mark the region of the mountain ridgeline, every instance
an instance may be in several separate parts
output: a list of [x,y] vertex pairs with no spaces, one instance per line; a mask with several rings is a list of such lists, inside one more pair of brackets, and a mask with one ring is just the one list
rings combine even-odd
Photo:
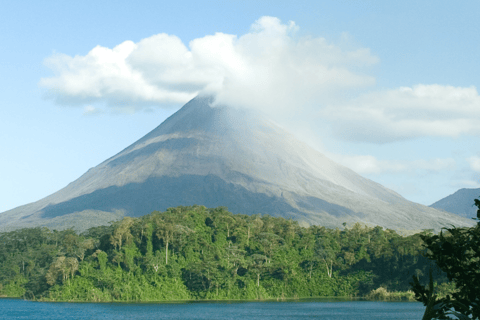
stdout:
[[340,227],[345,221],[349,226],[357,222],[372,226],[376,225],[397,230],[439,229],[445,226],[470,226],[471,222],[455,215],[408,201],[396,193],[334,162],[295,138],[273,123],[254,111],[223,106],[211,106],[213,97],[198,97],[192,100],[148,134],[116,155],[93,168],[58,192],[36,202],[22,206],[0,214],[0,226],[7,230],[23,227],[45,226],[59,230],[73,226],[80,231],[127,216],[138,217],[156,210],[163,211],[170,207],[196,205],[211,207],[226,206],[231,212],[250,215],[260,213],[297,220],[302,225],[320,225],[328,227]]
[[476,218],[477,208],[474,204],[473,199],[478,198],[480,194],[480,188],[473,189],[467,188],[462,188],[453,194],[446,197],[429,206],[433,208],[442,210],[453,213],[466,218]]

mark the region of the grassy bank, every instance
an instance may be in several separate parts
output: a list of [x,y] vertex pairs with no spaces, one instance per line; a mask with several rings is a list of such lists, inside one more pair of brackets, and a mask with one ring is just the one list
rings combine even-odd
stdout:
[[373,290],[365,296],[365,299],[375,301],[416,301],[414,292],[410,290],[406,291],[397,291],[391,292],[387,290],[387,289],[383,287],[380,287],[374,290]]

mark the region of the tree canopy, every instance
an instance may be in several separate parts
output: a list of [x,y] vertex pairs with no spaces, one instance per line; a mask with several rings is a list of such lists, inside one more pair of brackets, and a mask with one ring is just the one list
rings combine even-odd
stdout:
[[44,228],[24,229],[0,234],[0,295],[63,301],[148,301],[198,299],[274,299],[331,296],[360,296],[380,287],[393,291],[405,291],[409,289],[408,281],[412,274],[424,275],[433,263],[420,255],[423,243],[420,235],[402,236],[391,230],[380,227],[368,227],[357,224],[340,229],[330,229],[320,226],[301,227],[296,221],[264,215],[234,215],[223,207],[208,209],[202,206],[179,207],[136,218],[127,217],[110,225],[92,228],[81,234],[69,230],[57,231]]

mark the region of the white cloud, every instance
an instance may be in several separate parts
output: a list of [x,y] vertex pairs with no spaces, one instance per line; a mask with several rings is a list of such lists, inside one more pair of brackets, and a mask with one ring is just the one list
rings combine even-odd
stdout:
[[416,160],[380,160],[371,155],[348,155],[328,154],[329,157],[358,173],[363,175],[370,174],[399,173],[418,173],[419,171],[432,172],[438,172],[446,170],[451,170],[455,168],[456,163],[454,159],[448,158],[444,159],[438,158],[426,160],[422,159]]
[[83,108],[83,115],[90,116],[97,115],[103,113],[101,109],[95,107],[90,105],[88,105]]
[[326,118],[332,123],[332,127],[336,136],[346,140],[382,143],[425,136],[456,137],[464,134],[475,135],[480,134],[480,97],[474,86],[468,88],[437,85],[418,85],[413,87],[402,87],[397,89],[367,93],[344,104],[332,104],[320,111],[318,115]]
[[61,104],[80,105],[97,101],[105,101],[112,106],[141,105],[147,103],[159,103],[182,102],[194,96],[194,94],[175,90],[169,90],[156,86],[145,79],[141,71],[135,69],[127,62],[127,58],[135,51],[138,45],[130,41],[126,41],[112,49],[97,46],[85,56],[78,56],[72,57],[62,54],[56,54],[46,59],[45,64],[55,72],[56,76],[51,78],[41,78],[40,85],[49,89],[49,94]]
[[48,95],[62,105],[82,105],[100,102],[118,108],[128,106],[138,108],[154,105],[165,106],[174,103],[184,103],[202,91],[212,91],[218,93],[218,102],[236,105],[246,105],[266,111],[278,112],[302,108],[316,101],[327,101],[339,90],[369,86],[375,84],[375,79],[360,72],[364,68],[376,63],[378,59],[365,48],[345,50],[321,38],[296,36],[298,28],[293,21],[283,25],[279,19],[272,17],[262,17],[253,24],[249,33],[241,36],[217,33],[192,40],[187,46],[175,35],[159,34],[144,39],[137,43],[125,41],[112,49],[100,46],[94,48],[84,56],[70,56],[63,54],[56,54],[46,59],[45,64],[54,71],[54,76],[41,79],[40,85],[47,89]]
[[478,172],[480,172],[480,157],[476,156],[472,156],[466,159],[470,166],[471,170]]
[[[104,103],[119,112],[130,112],[155,106],[164,107],[179,106],[203,91],[216,93],[218,103],[255,108],[265,112],[276,121],[288,128],[295,128],[294,120],[314,128],[330,128],[334,136],[343,140],[382,143],[428,136],[453,137],[480,134],[480,97],[475,87],[457,87],[433,84],[369,92],[358,95],[363,90],[371,90],[376,78],[365,74],[365,70],[379,61],[367,48],[345,49],[320,37],[297,37],[299,27],[294,22],[284,23],[273,17],[262,17],[254,23],[248,33],[241,36],[219,33],[195,39],[186,44],[175,35],[157,34],[137,42],[126,41],[112,48],[97,46],[85,55],[72,57],[64,54],[56,54],[46,59],[45,64],[53,70],[54,76],[41,79],[40,85],[47,89],[47,95],[60,104],[81,106]],[[381,165],[395,171],[401,164],[390,163]],[[368,168],[374,161],[366,159],[363,163]],[[342,35],[343,41],[348,41],[348,35]]]

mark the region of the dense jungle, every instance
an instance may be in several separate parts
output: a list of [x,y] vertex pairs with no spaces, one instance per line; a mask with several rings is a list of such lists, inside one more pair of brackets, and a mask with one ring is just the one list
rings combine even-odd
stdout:
[[404,292],[395,297],[402,299],[414,299],[414,293],[410,291],[412,275],[425,280],[431,268],[438,288],[448,288],[447,277],[433,262],[425,257],[424,240],[434,235],[428,230],[409,236],[402,236],[394,231],[380,227],[369,227],[358,224],[332,229],[319,226],[301,227],[295,221],[264,215],[247,215],[233,214],[223,207],[208,209],[202,206],[169,208],[166,212],[156,212],[137,218],[126,217],[107,226],[94,227],[78,235],[71,229],[60,231],[43,228],[22,229],[0,234],[0,295],[50,301],[157,301],[210,299],[214,300],[235,299],[280,299],[334,296],[351,297],[374,296],[380,292]]

